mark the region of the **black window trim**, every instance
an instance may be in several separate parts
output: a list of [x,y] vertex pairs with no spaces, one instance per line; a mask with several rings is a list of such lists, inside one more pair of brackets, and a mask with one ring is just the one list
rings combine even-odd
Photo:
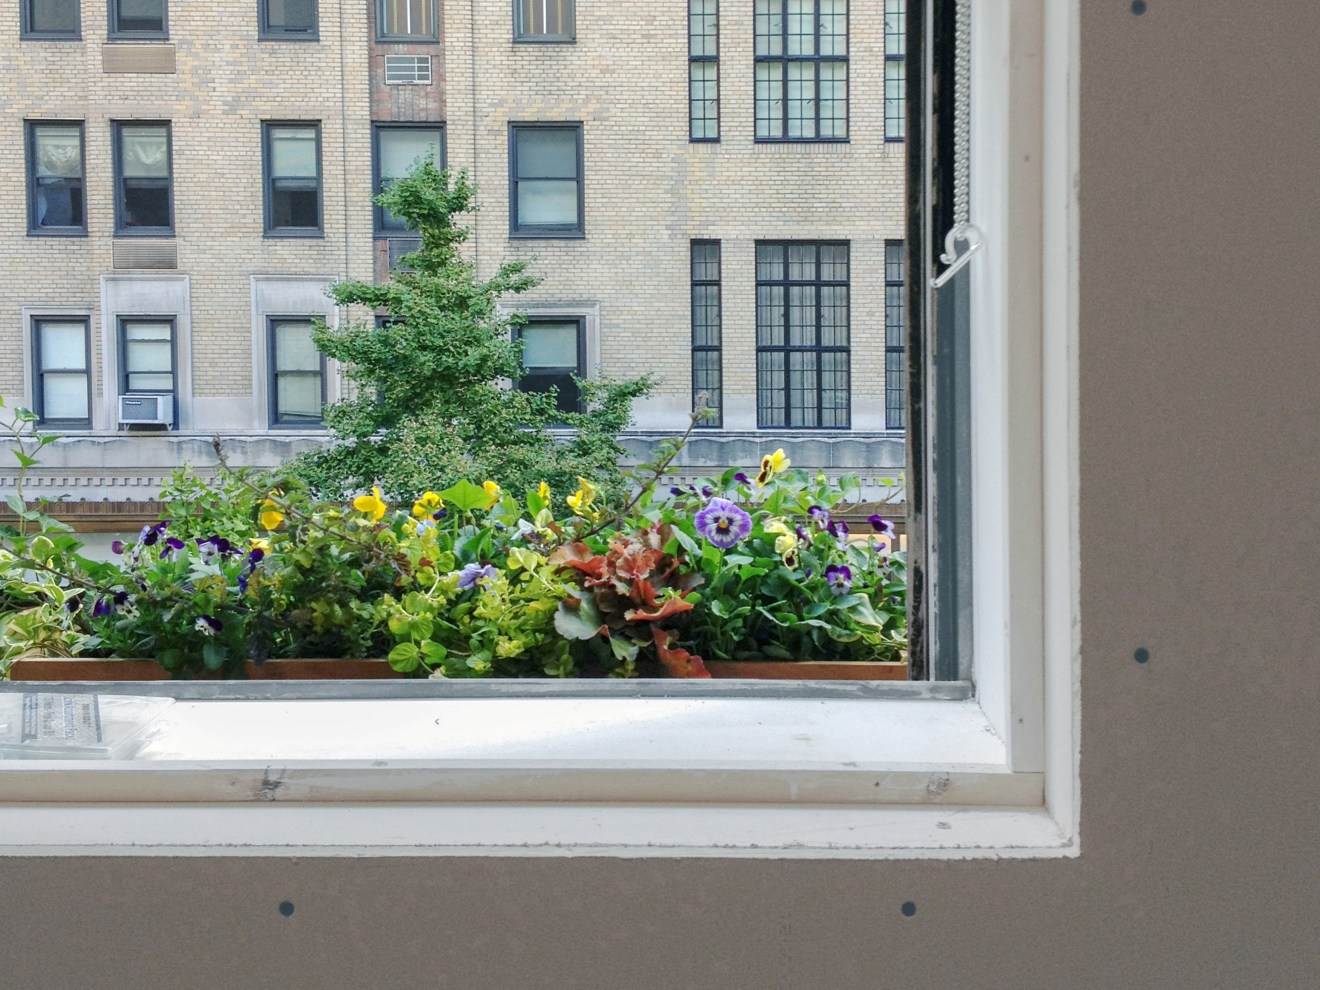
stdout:
[[904,4],[903,10],[899,14],[904,20],[904,28],[898,34],[904,38],[905,50],[903,54],[892,53],[889,46],[889,34],[887,30],[888,0],[886,0],[886,8],[882,13],[886,29],[884,33],[885,77],[882,83],[884,87],[882,102],[884,109],[884,138],[887,143],[903,143],[906,139],[906,134],[894,135],[890,133],[891,118],[888,113],[888,104],[890,100],[888,89],[888,68],[891,63],[898,63],[903,67],[904,83],[904,93],[901,98],[904,102],[903,112],[896,121],[906,130],[906,63],[907,59],[906,52],[906,0],[898,0]]
[[440,13],[438,0],[430,0],[433,22],[436,29],[431,33],[426,35],[418,34],[389,34],[384,31],[385,17],[384,4],[387,0],[375,0],[374,6],[376,22],[376,40],[389,43],[414,44],[439,44],[440,40],[439,22]]
[[[715,0],[715,31],[714,35],[716,51],[714,55],[694,55],[692,49],[692,22],[691,5],[689,0],[688,29],[689,64],[688,89],[689,143],[719,143],[721,132],[721,75],[719,63],[720,21],[719,0]],[[694,102],[692,66],[697,63],[712,63],[715,67],[715,108],[714,123],[715,133],[713,137],[697,137],[694,133],[694,120],[692,108]]]
[[[111,121],[112,137],[112,161],[114,216],[114,237],[170,238],[175,236],[175,216],[172,123],[167,120],[156,120],[117,119]],[[122,170],[121,130],[125,126],[161,126],[165,128],[168,168],[169,225],[161,227],[128,227],[123,225],[126,208]]]
[[109,40],[123,40],[140,41],[144,40],[159,41],[169,40],[169,21],[168,0],[162,0],[162,28],[158,31],[119,30],[117,26],[119,0],[108,0],[107,23],[107,36]]
[[[844,239],[759,239],[754,242],[754,267],[761,248],[767,246],[782,247],[784,254],[784,276],[782,280],[762,281],[756,272],[755,284],[758,290],[763,285],[799,285],[810,284],[816,288],[816,343],[810,346],[792,345],[788,343],[790,330],[787,310],[791,304],[789,291],[784,292],[784,345],[766,346],[761,344],[759,320],[755,350],[757,355],[757,429],[802,430],[829,432],[847,431],[851,429],[852,330],[851,325],[852,285],[852,260],[851,241]],[[808,426],[792,423],[788,362],[785,362],[784,406],[786,423],[782,424],[766,424],[761,417],[762,383],[759,357],[764,352],[777,352],[843,353],[848,355],[848,388],[845,423],[831,426]],[[849,343],[845,346],[820,344],[821,317],[820,292],[822,287],[843,285],[847,289],[849,318]],[[790,280],[788,276],[788,247],[807,245],[816,247],[816,277],[809,283]],[[848,280],[822,280],[820,248],[832,246],[846,247],[848,256]],[[818,387],[816,405],[818,424],[823,418],[823,388]]]
[[258,41],[296,42],[319,42],[319,0],[311,0],[312,8],[313,26],[308,31],[293,30],[286,28],[273,28],[269,23],[269,0],[258,0]]
[[[538,313],[534,314],[523,314],[524,320],[510,328],[511,339],[515,341],[521,340],[525,328],[530,325],[541,324],[562,324],[575,323],[577,328],[577,367],[574,373],[579,379],[585,379],[587,374],[586,335],[586,316],[581,314],[571,314],[558,315],[550,313]],[[522,387],[526,374],[513,383],[513,387],[520,391],[527,391]],[[576,409],[580,413],[585,411],[580,391]],[[525,364],[523,370],[527,372]]]
[[[85,120],[30,119],[25,121],[27,205],[27,236],[52,237],[88,237],[88,208],[86,154],[86,135]],[[44,125],[59,126],[77,126],[79,130],[80,157],[82,180],[82,224],[75,226],[41,227],[36,226],[36,130]]]
[[[119,389],[118,395],[171,395],[174,399],[170,429],[177,427],[179,412],[178,321],[176,315],[128,314],[117,314],[116,319],[116,360]],[[145,388],[130,390],[128,386],[129,371],[127,367],[126,322],[169,324],[170,330],[170,372],[172,386],[169,390]]]
[[[717,355],[720,398],[718,402],[707,401],[701,405],[714,410],[715,415],[698,423],[699,428],[720,429],[723,425],[723,346],[722,333],[723,311],[722,277],[723,265],[722,242],[717,239],[692,239],[689,246],[689,275],[691,290],[690,300],[691,340],[691,385],[693,410],[697,409],[699,395],[704,391],[697,386],[697,354],[702,353],[713,353]],[[712,285],[719,289],[719,324],[720,342],[716,344],[697,344],[697,314],[696,291],[698,287]],[[714,246],[717,269],[716,278],[698,280],[695,276],[694,256],[697,248]]]
[[390,130],[414,130],[439,132],[440,159],[434,163],[438,169],[446,168],[447,146],[445,122],[439,121],[412,121],[408,122],[372,121],[372,179],[373,201],[373,231],[376,238],[406,237],[411,233],[407,227],[391,228],[384,225],[384,208],[374,202],[374,196],[381,194],[381,133]]
[[78,23],[74,30],[70,32],[60,31],[38,31],[33,29],[31,25],[31,14],[32,6],[40,0],[21,0],[20,7],[20,40],[82,41],[81,22],[81,3],[75,0],[73,4]]
[[512,39],[515,44],[550,45],[559,45],[574,44],[576,40],[576,0],[569,0],[569,10],[570,30],[568,34],[559,34],[555,35],[545,34],[540,35],[527,33],[522,29],[521,18],[521,5],[520,0],[512,0],[513,11],[512,20]]
[[[261,125],[262,164],[263,176],[263,236],[268,239],[299,238],[323,239],[325,218],[322,134],[321,121],[315,120],[262,119]],[[317,227],[274,227],[273,222],[273,186],[271,130],[278,127],[297,127],[314,129],[316,140],[317,186]]]
[[315,420],[302,419],[294,421],[285,420],[280,417],[278,401],[278,378],[280,374],[309,375],[307,371],[291,371],[281,372],[276,368],[275,335],[274,331],[277,323],[300,323],[314,326],[317,321],[325,322],[326,314],[267,314],[266,319],[266,376],[267,398],[267,426],[273,430],[324,430],[324,411],[328,401],[328,363],[324,353],[319,353],[320,365],[319,370],[322,414]]
[[[754,64],[781,63],[785,68],[780,94],[782,136],[761,136],[755,134],[757,116],[756,111],[755,78],[752,85],[754,143],[789,144],[849,143],[851,139],[851,54],[823,56],[818,54],[808,56],[787,54],[787,0],[776,0],[783,9],[781,33],[781,55],[754,55]],[[791,62],[810,62],[816,64],[813,101],[815,114],[816,136],[806,137],[793,137],[788,135],[787,65]],[[823,62],[840,62],[845,65],[844,84],[845,113],[844,120],[844,135],[840,137],[820,137],[820,78],[819,65]],[[851,51],[851,25],[852,3],[850,2],[844,15],[844,36],[847,49]],[[819,53],[819,0],[812,0],[815,4],[815,50]]]
[[[585,183],[583,122],[577,121],[510,121],[508,127],[509,157],[509,235],[511,239],[585,239]],[[577,220],[575,226],[560,225],[552,228],[528,229],[519,228],[517,220],[518,210],[517,138],[520,130],[572,129],[576,134],[577,170]]]
[[[907,251],[905,242],[901,239],[886,239],[884,243],[885,252],[884,271],[885,301],[885,422],[887,430],[905,430],[907,418],[906,373],[906,301]],[[889,297],[891,289],[896,289],[899,301],[896,307],[898,335],[896,344],[891,339],[890,332],[891,326]],[[889,257],[891,250],[897,252],[899,268],[899,278],[890,279]],[[896,373],[899,381],[899,401],[895,403],[891,394],[890,373]],[[898,355],[897,369],[890,369],[891,355]]]
[[[93,412],[92,352],[90,326],[90,315],[78,314],[31,314],[30,319],[33,411],[38,415],[37,425],[56,427],[62,429],[91,429]],[[88,416],[84,419],[57,419],[44,416],[44,376],[49,370],[43,368],[41,354],[41,326],[46,323],[82,323],[84,331],[85,366],[82,370],[87,382],[87,402]],[[76,369],[51,369],[66,372]]]

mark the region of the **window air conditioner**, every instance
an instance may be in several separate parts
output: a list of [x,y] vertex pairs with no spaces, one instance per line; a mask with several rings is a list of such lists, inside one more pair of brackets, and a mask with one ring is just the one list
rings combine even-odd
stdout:
[[174,397],[170,394],[128,394],[119,396],[119,412],[118,417],[120,425],[159,424],[168,426],[172,424],[174,411]]

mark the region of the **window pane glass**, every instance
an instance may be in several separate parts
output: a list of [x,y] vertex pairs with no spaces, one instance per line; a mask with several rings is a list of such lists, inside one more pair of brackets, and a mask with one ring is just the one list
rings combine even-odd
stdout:
[[441,150],[440,133],[434,130],[414,129],[392,129],[382,129],[378,132],[380,161],[379,168],[381,177],[386,179],[406,177],[417,160],[429,156],[438,168],[441,164]]
[[82,323],[59,323],[43,322],[40,326],[40,356],[42,369],[85,369],[87,361],[86,348],[86,326]]
[[114,0],[117,6],[116,28],[120,31],[129,31],[160,32],[164,30],[165,8],[165,0]]
[[300,179],[277,179],[273,181],[271,212],[272,227],[315,228],[320,226],[319,199],[316,181]]
[[29,28],[34,33],[60,33],[73,34],[79,31],[79,0],[25,0],[29,7]]
[[34,224],[35,228],[82,226],[84,222],[84,192],[83,188],[81,132],[78,127],[65,125],[39,125],[32,127],[34,184]]
[[518,183],[518,225],[576,225],[578,220],[577,182],[570,180],[524,180]]
[[568,372],[536,372],[525,375],[520,381],[518,386],[520,390],[532,392],[548,392],[552,387],[557,391],[556,408],[562,412],[574,412],[578,410],[580,399],[578,387]]
[[523,326],[521,330],[523,345],[523,366],[530,370],[541,368],[567,368],[576,372],[579,366],[578,345],[579,330],[577,322],[558,324],[537,322]]
[[153,322],[126,322],[124,326],[125,341],[168,341],[171,336],[171,327],[169,323]]
[[787,50],[789,55],[810,55],[815,53],[815,33],[814,0],[788,0],[787,35]]
[[86,373],[48,373],[41,377],[42,403],[42,417],[48,419],[84,420],[89,417],[87,378]]
[[267,0],[267,25],[270,29],[305,32],[314,31],[316,27],[315,0]]
[[314,129],[305,127],[271,127],[270,132],[271,162],[272,174],[279,177],[305,177],[314,179],[317,175],[317,137]]
[[526,128],[516,131],[517,171],[518,177],[553,178],[577,178],[577,130],[540,128]]
[[435,0],[380,0],[380,33],[388,35],[434,37],[436,33],[435,28]]
[[160,125],[122,125],[120,129],[121,171],[125,177],[168,177],[170,172],[168,129]]
[[143,341],[129,342],[126,357],[126,367],[131,372],[169,372],[171,368],[171,348],[169,342]]
[[783,54],[782,38],[783,24],[782,10],[784,0],[757,0],[755,10],[755,56],[777,56]]
[[296,420],[319,421],[322,416],[322,388],[321,375],[317,374],[286,374],[277,376],[276,385],[276,400],[279,419],[283,421]]
[[312,323],[300,321],[290,321],[273,324],[275,369],[278,372],[289,371],[319,371],[321,366],[320,354],[312,340]]

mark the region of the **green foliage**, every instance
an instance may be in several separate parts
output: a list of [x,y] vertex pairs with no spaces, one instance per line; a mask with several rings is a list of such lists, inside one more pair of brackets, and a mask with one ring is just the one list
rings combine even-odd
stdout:
[[[426,161],[376,199],[420,234],[422,243],[386,283],[342,282],[331,291],[340,306],[362,306],[389,314],[389,326],[379,327],[360,321],[313,331],[318,348],[345,365],[356,395],[329,408],[326,421],[336,440],[330,448],[301,456],[293,472],[325,496],[340,497],[378,484],[388,495],[400,497],[453,484],[462,478],[493,479],[509,490],[527,490],[542,481],[564,488],[578,475],[591,476],[613,497],[625,490],[617,465],[622,452],[616,437],[628,424],[631,401],[651,390],[650,379],[581,382],[585,413],[559,413],[552,394],[520,392],[506,385],[522,376],[521,343],[510,339],[510,327],[525,321],[497,313],[497,301],[538,285],[524,261],[504,264],[489,280],[478,280],[475,267],[459,253],[469,233],[458,218],[475,210],[474,191],[463,172],[454,176]],[[570,439],[559,439],[550,428],[570,427]]]

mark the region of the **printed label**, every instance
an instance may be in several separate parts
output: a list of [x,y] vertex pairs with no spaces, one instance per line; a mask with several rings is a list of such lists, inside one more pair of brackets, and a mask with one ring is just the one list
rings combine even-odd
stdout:
[[70,743],[74,745],[86,745],[103,741],[98,695],[65,695],[50,693],[24,694],[21,743]]

